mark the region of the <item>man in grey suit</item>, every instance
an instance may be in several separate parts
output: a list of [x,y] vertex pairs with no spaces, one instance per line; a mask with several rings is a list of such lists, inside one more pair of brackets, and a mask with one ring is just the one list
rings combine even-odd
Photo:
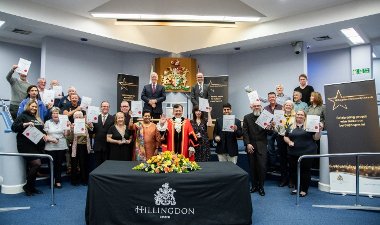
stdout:
[[157,73],[153,72],[151,74],[151,79],[152,83],[144,86],[143,90],[141,94],[141,98],[144,102],[144,104],[143,111],[147,111],[151,112],[152,118],[157,119],[159,119],[162,113],[163,113],[162,106],[162,102],[166,100],[166,95],[164,86],[157,83],[158,79],[158,77]]
[[199,105],[199,97],[207,99],[210,103],[210,97],[211,97],[209,85],[205,84],[204,83],[204,77],[202,73],[197,73],[196,77],[197,79],[197,84],[196,84],[193,86],[192,87],[190,95],[192,104],[193,104],[193,108],[195,105]]
[[256,101],[250,106],[253,112],[244,116],[243,123],[243,138],[246,149],[249,162],[252,186],[250,192],[252,193],[257,191],[261,196],[265,195],[264,187],[264,183],[266,171],[267,153],[267,130],[261,127],[255,123],[257,119],[260,115],[262,111],[261,103],[260,101]]

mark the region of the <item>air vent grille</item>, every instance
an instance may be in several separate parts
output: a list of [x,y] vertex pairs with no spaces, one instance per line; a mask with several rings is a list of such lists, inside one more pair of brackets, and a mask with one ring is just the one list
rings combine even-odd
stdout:
[[25,30],[21,29],[18,29],[16,28],[11,31],[18,34],[28,35],[33,32]]
[[313,39],[317,41],[323,41],[332,39],[330,36],[326,35],[324,36],[314,37]]

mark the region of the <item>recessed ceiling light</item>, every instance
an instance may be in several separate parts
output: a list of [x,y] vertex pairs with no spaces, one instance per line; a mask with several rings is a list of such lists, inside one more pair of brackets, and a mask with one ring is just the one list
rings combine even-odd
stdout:
[[0,21],[0,27],[6,22],[4,21]]
[[365,42],[361,36],[359,34],[354,28],[349,28],[345,29],[341,29],[341,32],[355,45],[360,44],[364,44]]
[[372,54],[373,59],[374,58],[376,58],[376,56],[374,52]]

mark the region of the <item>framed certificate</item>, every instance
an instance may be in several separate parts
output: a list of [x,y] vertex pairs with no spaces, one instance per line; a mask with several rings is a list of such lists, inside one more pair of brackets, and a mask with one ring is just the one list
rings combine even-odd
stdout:
[[44,134],[39,130],[35,127],[29,126],[24,130],[23,135],[26,137],[34,143],[36,144],[43,138]]
[[230,132],[234,132],[233,127],[235,124],[235,115],[223,115],[223,122],[222,131]]
[[209,104],[208,99],[203,98],[199,98],[199,110],[201,111],[208,112]]
[[61,126],[63,130],[70,130],[70,126],[68,122],[69,120],[67,115],[59,115],[60,126]]
[[98,123],[98,117],[100,113],[100,111],[99,107],[93,106],[88,106],[87,112],[86,117],[87,115],[87,121],[90,122],[94,123]]
[[20,57],[18,64],[18,66],[15,71],[22,74],[28,74],[31,63],[32,62],[25,59],[21,58]]
[[85,119],[83,118],[79,118],[74,120],[74,134],[85,134]]
[[283,110],[274,110],[274,115],[273,120],[276,126],[282,126],[284,122],[285,119],[284,112]]
[[54,90],[45,90],[43,93],[42,100],[45,105],[48,105],[50,102],[50,104],[54,104],[55,93]]
[[81,104],[80,106],[82,110],[87,110],[88,106],[90,106],[92,102],[92,98],[83,96],[81,99]]
[[62,86],[53,86],[52,89],[54,91],[54,95],[56,99],[61,99],[63,97],[62,94],[62,90],[63,90]]
[[307,115],[306,122],[306,126],[305,130],[308,132],[319,132],[319,126],[320,120],[320,116],[314,115]]
[[249,100],[250,104],[251,104],[256,101],[260,101],[258,93],[256,90],[254,90],[252,91],[248,93],[247,93]]
[[138,118],[142,117],[142,101],[131,101],[131,107],[132,115],[130,116],[135,117],[140,117]]
[[266,110],[263,110],[259,117],[257,119],[255,123],[259,125],[261,127],[265,129],[265,128],[269,126],[271,121],[273,118],[275,116]]

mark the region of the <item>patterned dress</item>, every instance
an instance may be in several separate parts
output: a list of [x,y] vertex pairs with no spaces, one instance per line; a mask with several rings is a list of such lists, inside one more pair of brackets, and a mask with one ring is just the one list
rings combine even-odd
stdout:
[[207,120],[206,120],[202,122],[198,125],[196,121],[195,120],[191,120],[191,124],[194,130],[195,135],[196,134],[200,133],[201,137],[197,139],[199,144],[195,149],[196,150],[195,155],[195,161],[198,162],[205,162],[209,160],[210,154],[210,148],[207,131]]

